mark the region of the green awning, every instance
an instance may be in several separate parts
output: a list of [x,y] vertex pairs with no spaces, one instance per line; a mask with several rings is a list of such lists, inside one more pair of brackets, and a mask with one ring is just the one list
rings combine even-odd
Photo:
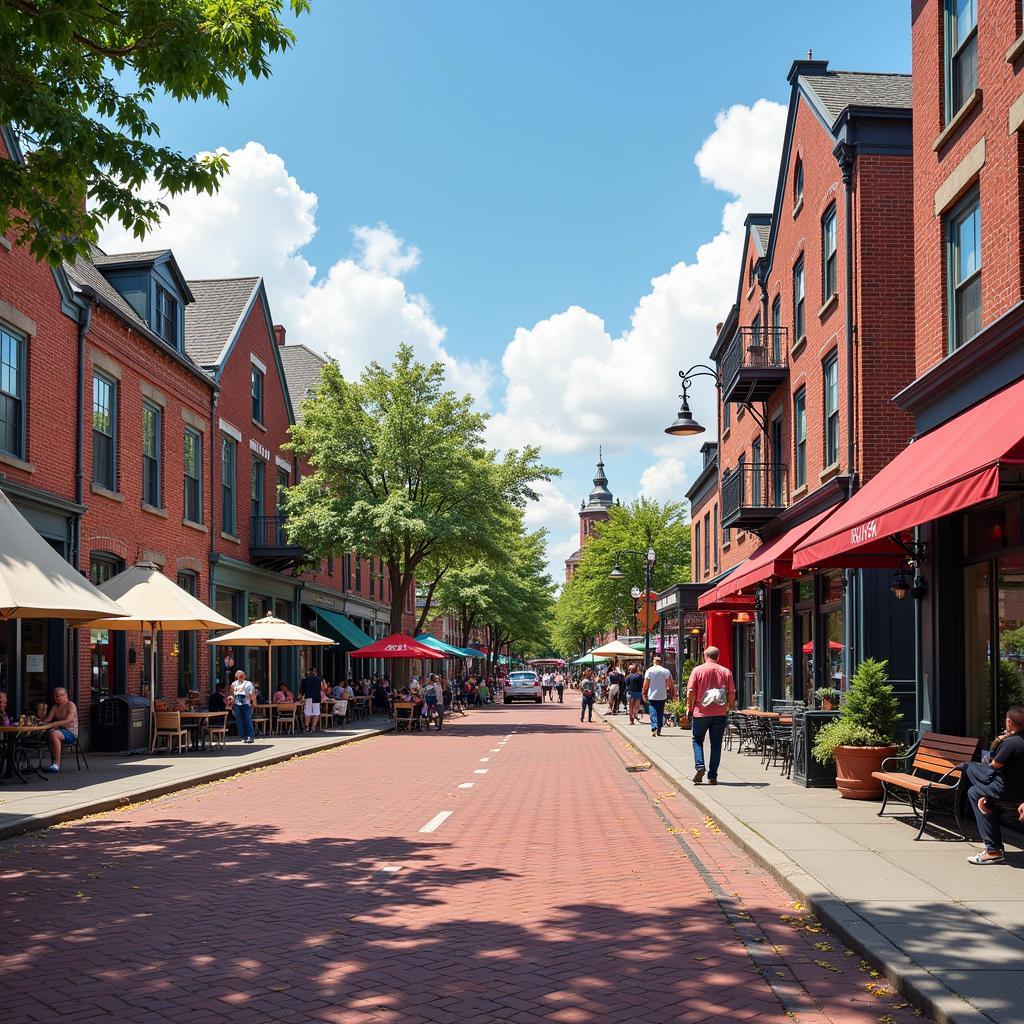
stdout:
[[341,642],[350,645],[352,649],[359,649],[375,642],[361,630],[346,616],[342,613],[319,608],[315,608],[317,617],[325,626],[328,634]]
[[605,657],[595,657],[592,653],[588,653],[583,656],[573,661],[572,664],[595,664],[607,662],[609,659]]
[[418,642],[430,647],[444,654],[454,657],[462,658],[467,656],[462,649],[447,643],[429,634],[422,634],[415,637]]

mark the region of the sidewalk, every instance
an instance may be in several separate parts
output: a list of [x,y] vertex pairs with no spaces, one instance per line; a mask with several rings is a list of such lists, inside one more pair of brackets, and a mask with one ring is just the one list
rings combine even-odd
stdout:
[[779,775],[779,768],[763,768],[759,757],[724,751],[718,786],[694,786],[691,732],[672,727],[654,739],[646,723],[630,727],[626,714],[603,716],[605,722],[629,740],[637,750],[809,906],[852,947],[877,964],[938,1021],[953,1024],[1024,1024],[1024,859],[1019,832],[1006,832],[1007,866],[975,867],[966,864],[967,855],[980,849],[979,843],[946,842],[927,837],[916,843],[910,815],[877,817],[880,801],[843,800],[835,789],[806,789]]
[[302,734],[259,737],[251,746],[230,738],[224,750],[183,754],[127,755],[88,753],[90,769],[76,770],[74,755],[65,755],[63,770],[42,781],[30,773],[27,786],[8,778],[0,788],[0,839],[35,830],[226,777],[244,771],[264,767],[298,756],[347,744],[393,730],[393,722],[386,718],[372,718],[310,738]]

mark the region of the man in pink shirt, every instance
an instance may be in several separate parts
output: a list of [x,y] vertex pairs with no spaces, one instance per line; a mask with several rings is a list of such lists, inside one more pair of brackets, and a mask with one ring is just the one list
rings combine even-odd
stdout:
[[709,785],[716,785],[721,755],[722,743],[727,724],[727,713],[735,706],[736,696],[735,685],[731,671],[718,663],[720,653],[718,647],[710,646],[705,650],[705,663],[691,671],[687,688],[688,714],[690,718],[695,767],[693,782],[700,785],[705,775],[704,744],[705,735],[710,734],[710,764],[707,772]]

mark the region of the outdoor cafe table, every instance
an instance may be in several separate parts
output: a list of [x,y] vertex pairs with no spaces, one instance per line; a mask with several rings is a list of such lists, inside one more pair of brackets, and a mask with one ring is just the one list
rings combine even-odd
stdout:
[[[22,737],[26,735],[45,733],[53,728],[51,724],[25,725],[16,724],[7,726],[0,726],[0,739],[2,743],[0,747],[0,786],[9,768],[14,777],[24,784],[28,784],[28,780],[24,777],[18,767],[17,755]],[[46,776],[36,767],[29,766],[30,770],[41,779],[46,780]]]
[[190,733],[190,750],[206,750],[205,729],[211,719],[224,717],[226,723],[227,712],[191,710],[179,712],[183,728]]
[[293,701],[295,702],[283,701],[285,702],[257,703],[255,709],[267,711],[268,734],[273,734],[274,730],[276,715],[277,711],[285,711],[289,713],[293,713],[304,706],[301,702]]
[[780,719],[780,713],[777,712],[765,711],[758,709],[740,710],[738,713],[754,718],[760,718],[776,720]]

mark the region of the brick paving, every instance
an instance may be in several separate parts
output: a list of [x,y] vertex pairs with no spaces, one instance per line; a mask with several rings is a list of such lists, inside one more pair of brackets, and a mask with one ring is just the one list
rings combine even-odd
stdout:
[[[0,844],[0,1019],[9,1024],[43,1020],[141,1022],[389,1022],[447,1024],[742,1021],[902,1024],[916,1015],[718,830],[649,770],[631,771],[637,756],[601,724],[580,725],[574,706],[489,708],[448,724],[442,734],[382,736]],[[443,811],[453,812],[432,833],[419,830]]]

